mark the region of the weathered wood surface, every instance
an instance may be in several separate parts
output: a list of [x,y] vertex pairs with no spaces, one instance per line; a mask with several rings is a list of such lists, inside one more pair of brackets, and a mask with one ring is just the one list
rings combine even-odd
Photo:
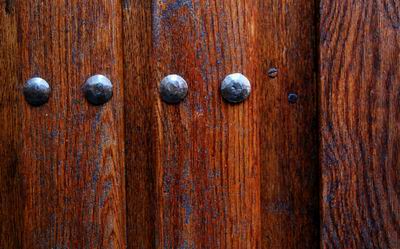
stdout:
[[156,236],[156,215],[157,207],[155,187],[156,182],[155,151],[154,145],[155,141],[153,131],[156,125],[154,113],[154,104],[159,95],[155,95],[156,80],[153,76],[152,43],[152,11],[151,1],[133,0],[127,0],[123,2],[123,11],[124,79],[125,140],[126,180],[127,234],[128,248],[132,249],[141,248],[155,248]]
[[[257,32],[262,34],[259,38],[256,49],[260,50],[263,75],[258,89],[260,98],[259,103],[261,154],[261,193],[262,227],[262,248],[299,248],[310,249],[319,247],[319,210],[318,127],[317,103],[316,62],[317,55],[315,49],[315,1],[304,0],[294,1],[268,1],[260,1],[260,5],[255,6],[260,14],[261,18]],[[279,74],[274,78],[270,78],[268,72],[270,68],[277,68]],[[289,94],[296,94],[299,99],[289,102]]]
[[321,82],[320,95],[321,150],[322,190],[321,206],[322,210],[321,239],[323,248],[400,248],[400,197],[399,179],[400,162],[399,158],[400,132],[399,127],[400,111],[400,4],[396,1],[353,1],[321,0],[320,40],[320,78]]
[[[220,1],[171,0],[161,1],[46,1],[0,1],[0,249],[97,248],[318,248],[320,244],[324,248],[399,248],[399,151],[400,45],[399,39],[400,7],[395,1],[354,1],[322,0],[320,4],[320,25],[317,31],[316,2],[307,0],[291,1],[254,0]],[[98,73],[107,75],[114,83],[114,95],[111,102],[96,108],[85,101],[80,87],[89,76]],[[251,97],[242,104],[232,105],[222,101],[219,90],[222,79],[232,72],[242,72],[252,81]],[[167,105],[158,97],[158,84],[163,77],[171,73],[181,74],[189,83],[189,96],[179,105]],[[50,83],[53,91],[49,103],[41,107],[31,107],[23,99],[21,89],[25,81],[34,76],[41,76]],[[320,120],[321,208],[321,225],[319,220],[318,111]],[[268,70],[273,67],[279,69],[276,78],[268,78]],[[316,73],[318,68],[320,85],[317,90]],[[299,97],[287,100],[290,93]],[[320,54],[318,62],[316,51],[318,44]],[[319,44],[314,43],[319,32]]]
[[[6,33],[5,40],[2,35],[1,92],[2,99],[1,120],[5,122],[6,133],[2,128],[2,153],[6,154],[5,160],[7,164],[2,164],[1,183],[2,195],[9,203],[0,205],[9,217],[5,218],[6,224],[0,224],[2,231],[10,229],[2,235],[1,248],[47,249],[52,248],[126,248],[125,235],[123,108],[122,25],[121,6],[119,1],[74,2],[64,1],[33,1],[6,1],[6,6],[2,3],[1,18],[2,34]],[[98,73],[107,75],[114,83],[114,96],[111,101],[103,106],[95,107],[86,102],[81,90],[81,86],[89,76]],[[49,82],[52,88],[52,93],[48,104],[35,108],[28,105],[21,96],[21,89],[25,81],[34,76],[40,76]],[[12,3],[14,8],[5,13],[3,9]],[[17,195],[21,199],[16,203],[13,202]],[[10,233],[11,239],[3,238]],[[17,204],[19,209],[11,210]],[[8,22],[11,26],[5,27]]]
[[21,137],[21,121],[19,118],[21,111],[21,93],[18,87],[20,71],[19,68],[19,54],[17,23],[17,16],[13,6],[8,2],[0,1],[0,103],[0,248],[10,249],[21,248],[21,234],[22,224],[19,218],[22,214],[22,209],[20,195],[20,174],[17,169],[20,158],[20,151],[22,142]]
[[[153,1],[152,7],[139,1],[125,1],[124,12],[125,40],[132,38],[125,50],[126,67],[138,76],[126,76],[126,99],[127,109],[139,110],[126,112],[127,129],[136,129],[126,133],[133,136],[128,138],[127,149],[135,155],[127,158],[127,182],[144,181],[129,187],[127,192],[128,216],[128,231],[140,237],[128,239],[129,249],[144,246],[151,248],[260,248],[259,156],[257,100],[259,71],[257,58],[256,29],[258,14],[256,1],[239,1],[235,2],[217,1]],[[220,83],[226,75],[235,72],[242,72],[252,81],[253,93],[246,102],[236,105],[227,104],[222,99],[219,92]],[[179,74],[187,80],[190,91],[185,101],[177,105],[168,105],[161,101],[158,95],[158,84],[163,77],[171,73]],[[138,166],[139,172],[129,169]],[[142,229],[155,229],[156,233]],[[138,144],[143,153],[137,151]]]

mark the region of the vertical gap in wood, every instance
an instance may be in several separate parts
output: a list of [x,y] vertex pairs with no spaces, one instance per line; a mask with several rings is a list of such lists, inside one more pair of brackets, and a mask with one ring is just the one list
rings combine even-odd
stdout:
[[317,100],[316,98],[316,111],[318,119],[317,123],[318,123],[317,127],[318,133],[317,131],[318,151],[317,155],[318,165],[318,193],[319,197],[318,204],[318,218],[319,216],[318,225],[318,233],[319,243],[318,247],[322,248],[322,213],[322,176],[321,153],[321,138],[322,140],[320,129],[321,131],[321,118],[320,120],[321,112],[320,100],[321,96],[320,59],[320,8],[321,0],[314,0],[314,61],[314,69],[316,78],[315,79]]

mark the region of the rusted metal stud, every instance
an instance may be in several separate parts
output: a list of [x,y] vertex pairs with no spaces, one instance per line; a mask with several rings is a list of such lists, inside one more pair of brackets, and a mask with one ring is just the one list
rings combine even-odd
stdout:
[[83,92],[86,98],[91,104],[96,105],[100,105],[104,104],[110,100],[113,94],[113,86],[111,82],[106,76],[102,75],[95,75],[93,76],[92,76],[88,79],[87,80],[83,86]]
[[51,89],[48,83],[43,79],[39,77],[33,77],[26,82],[23,88],[23,93],[27,102],[31,105],[34,106],[40,106],[48,102],[51,91]]
[[223,98],[227,101],[231,103],[239,103],[243,101],[249,97],[251,90],[251,86],[250,82],[243,74],[239,73],[234,73],[227,76],[226,77],[223,81],[221,85],[221,93]]
[[188,86],[186,81],[180,76],[175,74],[172,74],[167,76],[161,81],[159,90],[161,98],[167,103],[174,104],[178,103],[183,100],[186,96],[188,91]]

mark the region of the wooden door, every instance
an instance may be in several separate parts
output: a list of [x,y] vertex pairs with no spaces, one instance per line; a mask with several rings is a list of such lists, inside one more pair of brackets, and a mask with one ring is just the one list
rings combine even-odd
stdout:
[[[96,1],[28,0],[1,0],[0,8],[0,248],[9,249],[194,248],[299,248],[400,248],[399,162],[400,36],[400,6],[396,1],[282,0],[100,0]],[[232,105],[221,96],[221,82],[231,73],[243,73],[252,84],[249,99]],[[112,98],[101,105],[92,105],[85,97],[82,86],[88,78],[101,73],[114,85]],[[170,74],[180,75],[188,84],[188,94],[180,103],[167,104],[159,94],[161,79]],[[41,77],[49,83],[52,92],[46,104],[31,106],[23,95],[23,86],[31,77]]]

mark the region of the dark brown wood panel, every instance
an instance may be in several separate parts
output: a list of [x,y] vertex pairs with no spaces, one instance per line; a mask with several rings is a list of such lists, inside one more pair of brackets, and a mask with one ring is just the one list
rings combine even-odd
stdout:
[[[258,113],[257,107],[259,76],[256,24],[258,20],[257,1],[152,1],[152,6],[136,1],[125,1],[125,60],[126,108],[133,110],[126,112],[127,133],[133,137],[127,139],[127,153],[134,153],[127,157],[127,182],[134,183],[127,190],[128,215],[128,230],[138,236],[139,242],[129,238],[129,248],[136,248],[140,245],[146,248],[260,248],[260,223]],[[252,81],[253,93],[247,101],[241,104],[233,105],[223,102],[219,91],[220,83],[227,74],[241,71]],[[187,80],[189,87],[188,97],[181,104],[169,105],[161,101],[158,95],[158,84],[167,74],[179,74]],[[155,233],[143,229],[155,229]]]
[[[125,235],[123,107],[122,24],[120,1],[33,1],[6,1],[6,6],[14,3],[12,14],[17,13],[17,32],[12,27],[7,27],[6,47],[2,45],[2,59],[11,59],[5,67],[10,72],[0,78],[8,81],[1,85],[2,102],[7,100],[8,107],[1,109],[1,120],[7,119],[10,143],[4,153],[11,152],[5,160],[10,162],[1,168],[10,183],[7,188],[12,187],[13,181],[18,181],[15,190],[9,191],[21,198],[21,202],[14,214],[8,211],[14,205],[11,201],[5,209],[11,215],[6,222],[17,220],[14,227],[20,231],[8,231],[19,242],[1,241],[1,248],[47,249],[52,248],[126,248]],[[82,94],[81,87],[87,78],[94,74],[104,74],[110,78],[114,85],[114,95],[111,101],[103,106],[96,107],[89,104]],[[52,93],[48,104],[40,107],[30,107],[21,96],[21,89],[25,81],[34,76],[40,76],[49,82],[52,88]],[[12,25],[15,20],[2,10],[1,18]],[[19,45],[18,52],[13,43],[13,36],[17,36]],[[3,90],[15,92],[3,96]],[[19,54],[20,58],[17,62],[12,59]],[[20,129],[13,122],[21,123]],[[11,103],[23,108],[11,107]],[[15,142],[19,132],[20,140]],[[15,198],[9,194],[7,198]],[[2,136],[8,132],[2,132]]]
[[[304,249],[319,248],[319,206],[318,131],[316,66],[315,9],[315,1],[305,0],[289,1],[267,0],[254,7],[258,9],[261,17],[257,31],[260,35],[258,40],[257,47],[261,52],[262,76],[259,87],[260,95],[259,104],[261,155],[261,200],[262,222],[262,248],[300,248]],[[277,68],[277,73],[269,73],[272,68]]]
[[157,208],[155,186],[155,156],[153,130],[156,126],[154,112],[154,103],[155,99],[153,77],[151,53],[152,45],[152,20],[151,16],[152,6],[151,1],[133,0],[124,0],[123,5],[123,22],[124,66],[125,138],[126,172],[127,232],[128,248],[134,249],[139,248],[155,248],[156,237],[156,214]]
[[400,147],[400,31],[400,4],[396,1],[355,1],[321,0],[320,40],[320,78],[321,82],[320,97],[321,147],[322,185],[322,248],[400,248],[400,187],[399,183],[400,163],[399,151]]
[[8,1],[0,1],[0,103],[0,248],[7,249],[21,248],[21,234],[22,230],[20,218],[22,214],[20,195],[20,174],[17,169],[20,158],[21,138],[21,121],[19,117],[22,107],[21,102],[22,100],[19,87],[19,78],[20,74],[17,23],[17,14],[12,3]]

